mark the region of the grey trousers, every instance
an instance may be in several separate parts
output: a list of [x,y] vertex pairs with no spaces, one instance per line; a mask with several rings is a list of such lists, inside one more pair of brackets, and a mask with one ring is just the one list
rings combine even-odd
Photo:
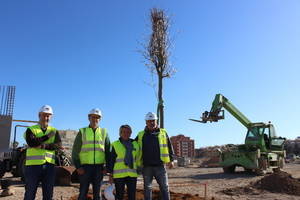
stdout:
[[168,178],[165,166],[147,166],[143,168],[144,189],[144,200],[152,200],[152,185],[153,177],[155,178],[159,186],[161,194],[162,200],[170,200],[170,195],[169,191]]

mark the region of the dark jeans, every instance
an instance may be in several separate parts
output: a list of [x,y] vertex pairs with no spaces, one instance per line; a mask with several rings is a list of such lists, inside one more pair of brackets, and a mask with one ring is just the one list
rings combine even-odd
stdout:
[[100,189],[103,177],[103,165],[83,165],[82,168],[83,168],[85,172],[84,174],[79,176],[80,184],[80,193],[78,199],[79,200],[86,200],[86,195],[87,195],[90,183],[92,184],[93,190],[93,199],[96,200],[101,200]]
[[152,200],[152,185],[153,177],[154,177],[159,185],[160,190],[162,198],[162,200],[170,200],[170,196],[168,182],[168,178],[165,166],[161,165],[163,166],[147,166],[143,168],[144,189],[144,200]]
[[124,196],[125,188],[125,184],[127,188],[127,190],[128,200],[135,200],[136,198],[136,188],[137,178],[131,177],[126,177],[124,178],[118,178],[114,179],[114,181],[116,189],[116,199],[119,200],[123,200]]
[[25,166],[25,174],[24,172],[25,178],[25,184],[26,182],[25,189],[25,193],[24,200],[34,200],[36,195],[37,188],[41,180],[42,186],[43,200],[52,200],[54,183],[55,179],[55,169],[53,164],[48,163],[41,165],[37,165]]

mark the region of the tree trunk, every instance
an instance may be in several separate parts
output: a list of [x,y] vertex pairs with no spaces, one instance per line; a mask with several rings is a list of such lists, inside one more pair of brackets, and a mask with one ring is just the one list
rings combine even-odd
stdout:
[[159,75],[158,80],[159,84],[158,82],[158,114],[159,118],[160,128],[164,128],[164,108],[163,95],[162,97],[163,91],[163,79],[162,75]]

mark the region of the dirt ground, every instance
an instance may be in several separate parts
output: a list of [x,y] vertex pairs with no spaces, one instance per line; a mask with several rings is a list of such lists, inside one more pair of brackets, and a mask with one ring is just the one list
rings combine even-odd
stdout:
[[[207,188],[207,195],[209,199],[224,200],[251,200],[255,199],[274,200],[300,200],[300,196],[286,194],[281,192],[279,193],[273,193],[263,189],[252,188],[250,185],[262,179],[262,176],[256,176],[252,174],[245,173],[242,169],[237,168],[237,173],[233,174],[224,174],[221,168],[200,168],[197,166],[191,166],[187,168],[182,167],[168,170],[169,178],[170,191],[176,193],[182,193],[196,195],[199,197],[204,197],[205,191],[205,184]],[[72,197],[78,194],[78,184],[72,184],[72,186],[56,186],[54,190],[54,200],[68,200]],[[4,197],[0,197],[0,200],[16,200],[23,199],[24,191],[24,184],[17,178],[10,177],[10,174],[6,174],[6,179],[11,180],[12,184],[12,189],[15,195]],[[300,179],[300,164],[292,164],[290,163],[285,165],[284,171],[292,175],[293,178]],[[39,187],[36,200],[42,200],[41,189]],[[142,178],[138,177],[138,188],[142,190]],[[158,189],[157,185],[154,180],[154,189]],[[105,179],[103,189],[107,184],[106,177]]]

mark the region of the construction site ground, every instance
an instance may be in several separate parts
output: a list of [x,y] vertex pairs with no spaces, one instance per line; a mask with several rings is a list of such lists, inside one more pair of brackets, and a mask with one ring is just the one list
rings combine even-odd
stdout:
[[[198,195],[194,197],[187,195],[176,195],[182,197],[174,199],[202,199],[205,193],[204,189],[205,183],[207,186],[207,195],[208,199],[223,200],[244,199],[250,200],[254,199],[275,200],[279,200],[283,199],[288,200],[299,200],[300,196],[287,194],[281,191],[279,192],[271,192],[266,190],[249,187],[263,178],[262,176],[257,176],[244,172],[243,169],[238,168],[237,173],[231,174],[224,174],[221,168],[199,168],[198,165],[191,165],[187,167],[179,167],[169,170],[168,169],[170,190],[173,196],[177,194],[174,193],[180,193]],[[67,200],[74,199],[78,193],[79,184],[75,183],[70,186],[55,186],[54,193],[54,200]],[[10,196],[0,197],[1,200],[10,200],[23,199],[24,191],[24,185],[19,178],[12,178],[10,174],[6,174],[6,179],[11,180],[12,185],[11,190],[14,194]],[[287,163],[283,170],[291,175],[297,182],[300,178],[300,164]],[[138,189],[142,189],[143,185],[142,178],[138,177]],[[40,186],[37,193],[37,200],[41,200],[42,198]],[[266,179],[270,185],[279,184],[272,181],[272,179]],[[159,188],[154,180],[154,190]],[[108,185],[105,177],[103,188]]]

